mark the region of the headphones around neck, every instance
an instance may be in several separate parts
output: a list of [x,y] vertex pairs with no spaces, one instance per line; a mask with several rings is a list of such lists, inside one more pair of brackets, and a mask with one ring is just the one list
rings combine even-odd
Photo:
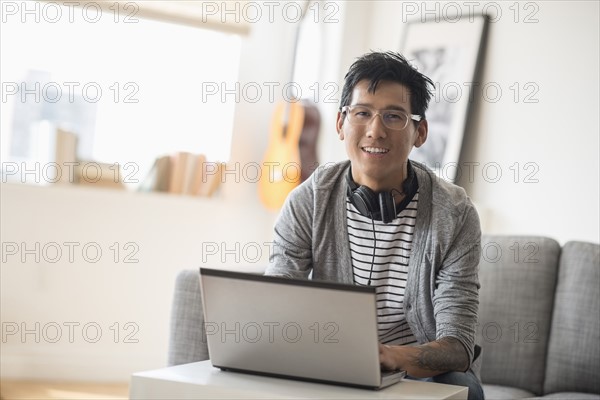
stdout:
[[[380,220],[386,224],[392,221],[396,216],[398,212],[396,208],[396,203],[392,192],[396,190],[389,191],[375,192],[371,189],[365,186],[356,184],[353,179],[350,166],[346,177],[348,185],[348,196],[351,203],[359,212],[360,214],[373,220]],[[408,177],[403,184],[403,193],[408,195],[411,187],[414,173],[409,161],[407,168],[408,172]]]

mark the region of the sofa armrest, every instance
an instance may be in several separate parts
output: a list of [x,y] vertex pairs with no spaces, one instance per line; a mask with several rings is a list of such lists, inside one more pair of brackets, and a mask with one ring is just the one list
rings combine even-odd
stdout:
[[[544,388],[544,394],[555,393],[562,395],[566,392],[582,392],[600,395],[600,383],[598,376],[600,365],[600,244],[570,240],[563,246],[560,262],[551,330],[549,341]],[[583,394],[576,398],[584,398]]]
[[479,322],[476,333],[476,342],[483,347],[482,356],[481,378],[483,383],[521,389],[539,395],[543,393],[544,370],[553,309],[559,259],[561,249],[559,243],[551,238],[538,236],[484,235],[482,239],[482,258],[480,264],[479,278],[481,283],[480,295]]
[[168,360],[169,365],[175,365],[189,363],[208,359],[209,357],[204,328],[204,320],[199,282],[199,271],[185,270],[179,273],[176,279],[173,303],[171,315]]

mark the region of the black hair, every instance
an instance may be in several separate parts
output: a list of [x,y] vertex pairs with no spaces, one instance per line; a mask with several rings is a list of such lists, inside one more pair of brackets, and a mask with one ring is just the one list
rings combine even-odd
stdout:
[[380,81],[389,81],[398,83],[403,85],[409,90],[411,110],[413,114],[419,115],[424,119],[425,115],[432,93],[428,86],[434,87],[432,80],[421,73],[407,61],[405,57],[398,53],[389,51],[387,52],[374,52],[368,53],[358,58],[350,67],[346,75],[341,100],[340,109],[345,106],[350,104],[351,100],[352,92],[357,83],[363,80],[368,80],[369,84],[368,89],[369,93],[374,93]]

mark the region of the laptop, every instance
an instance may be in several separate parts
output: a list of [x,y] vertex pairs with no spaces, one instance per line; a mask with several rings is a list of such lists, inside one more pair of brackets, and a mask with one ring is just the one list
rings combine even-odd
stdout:
[[200,268],[200,282],[205,323],[204,327],[212,366],[225,370],[373,389],[380,389],[401,381],[406,375],[405,371],[382,372],[380,368],[377,329],[376,298],[375,288],[320,281],[292,279],[239,272]]

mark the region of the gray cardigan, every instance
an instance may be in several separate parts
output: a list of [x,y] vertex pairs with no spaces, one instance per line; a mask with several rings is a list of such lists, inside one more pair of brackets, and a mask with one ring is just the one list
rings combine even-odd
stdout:
[[[478,309],[478,267],[481,250],[481,235],[479,219],[476,210],[462,188],[444,181],[420,163],[412,162],[419,184],[419,200],[404,303],[407,321],[419,343],[423,344],[447,336],[456,338],[463,344],[472,363],[474,356],[474,341]],[[350,161],[320,166],[313,175],[290,193],[275,224],[273,249],[266,274],[286,276],[292,278],[308,278],[312,271],[312,279],[332,281],[353,284],[353,271],[350,254],[346,212],[347,183],[345,177]]]

